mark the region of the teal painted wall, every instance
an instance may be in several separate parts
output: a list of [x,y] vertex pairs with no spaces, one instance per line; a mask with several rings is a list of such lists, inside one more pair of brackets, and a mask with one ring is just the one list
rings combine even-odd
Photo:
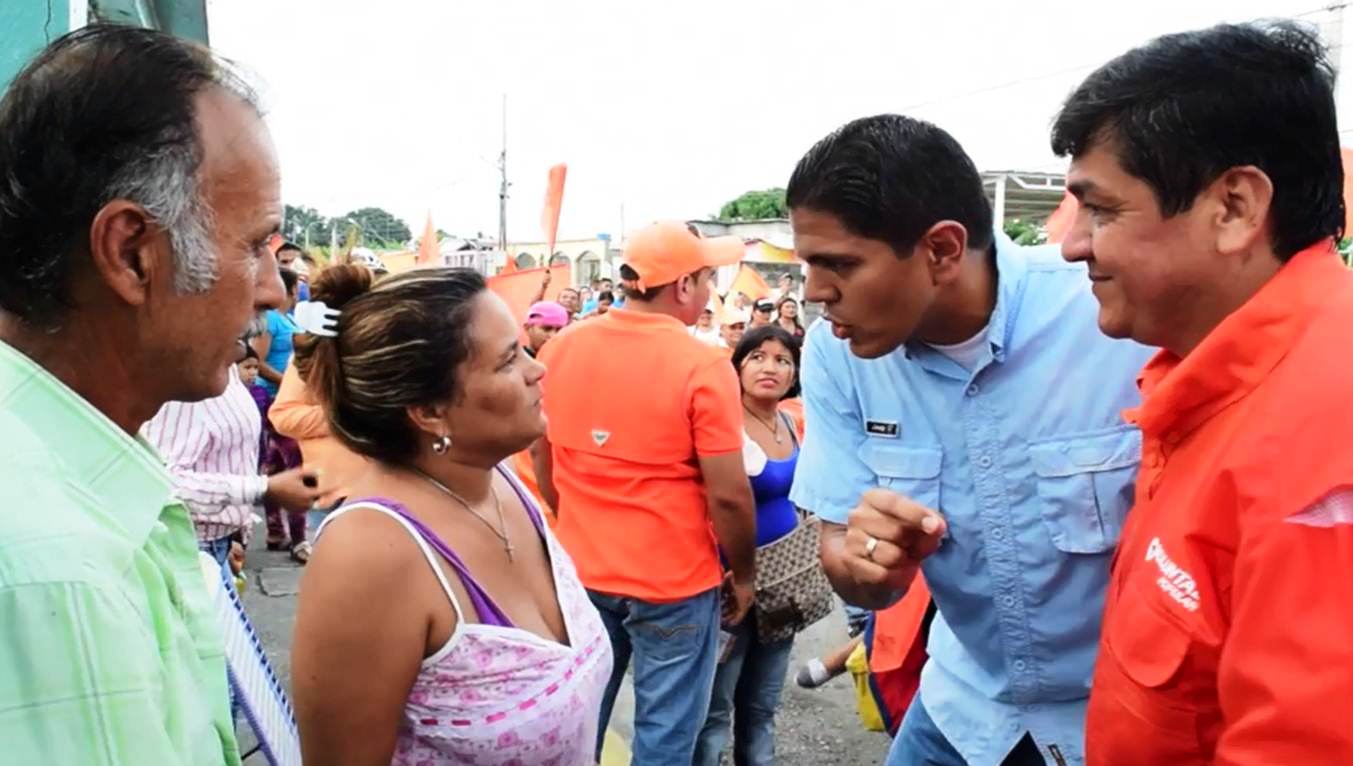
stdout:
[[44,45],[68,31],[70,11],[68,0],[3,0],[0,4],[0,88],[4,87]]
[[[41,48],[70,29],[70,0],[0,0],[0,91]],[[208,43],[208,24],[205,0],[76,0],[77,8],[86,7],[100,19],[111,22],[160,28],[182,37]]]

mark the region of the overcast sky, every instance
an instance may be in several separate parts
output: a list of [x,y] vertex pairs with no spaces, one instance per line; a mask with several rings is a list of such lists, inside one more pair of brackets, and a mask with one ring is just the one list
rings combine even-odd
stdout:
[[283,168],[284,199],[333,216],[367,204],[387,208],[420,233],[429,208],[438,227],[457,234],[497,233],[497,158],[502,142],[501,103],[507,93],[510,239],[536,240],[547,169],[555,162],[570,164],[559,238],[621,232],[635,227],[653,219],[702,217],[747,189],[784,185],[797,158],[816,140],[846,120],[880,112],[900,112],[935,122],[957,136],[981,169],[1062,170],[1065,165],[1047,151],[1047,129],[1060,100],[1095,66],[1155,35],[1224,21],[1295,15],[1327,27],[1338,17],[1317,0],[1140,0],[1131,3],[848,0],[821,4],[727,0],[593,0],[456,0],[209,0],[212,44],[247,67],[261,80]]

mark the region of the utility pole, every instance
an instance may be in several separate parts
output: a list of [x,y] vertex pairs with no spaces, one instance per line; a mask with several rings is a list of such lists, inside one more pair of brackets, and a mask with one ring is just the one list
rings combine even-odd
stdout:
[[508,187],[507,170],[507,143],[506,108],[507,98],[505,93],[502,100],[502,148],[499,160],[500,178],[499,233],[498,231],[499,249],[507,256],[507,224],[506,220],[507,212]]

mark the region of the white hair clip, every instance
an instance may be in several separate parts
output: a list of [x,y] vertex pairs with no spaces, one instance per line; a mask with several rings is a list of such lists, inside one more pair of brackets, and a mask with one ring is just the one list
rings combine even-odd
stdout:
[[305,332],[312,335],[328,337],[337,337],[337,323],[341,312],[335,309],[331,309],[321,301],[303,301],[296,304],[293,315],[293,319],[300,328]]

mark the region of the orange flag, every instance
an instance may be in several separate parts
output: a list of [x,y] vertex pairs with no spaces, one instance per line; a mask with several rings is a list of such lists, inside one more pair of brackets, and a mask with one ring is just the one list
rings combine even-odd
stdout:
[[771,294],[771,288],[756,270],[744,263],[739,270],[737,275],[730,285],[728,294],[733,295],[740,291],[753,301],[768,298]]
[[499,275],[506,275],[515,273],[519,271],[519,268],[516,263],[515,259],[509,253],[506,257],[504,265],[498,272]]
[[1070,193],[1066,193],[1058,207],[1051,213],[1045,224],[1048,244],[1059,244],[1064,240],[1075,220],[1078,210],[1078,204],[1076,200]]
[[[488,287],[507,303],[519,325],[523,324],[531,302],[539,292],[545,269],[538,268],[526,270],[516,270],[510,273],[501,273],[488,279]],[[562,289],[570,284],[570,264],[561,264],[550,269],[551,281],[545,292],[545,300],[555,300]]]
[[440,259],[439,245],[431,214],[429,209],[427,216],[424,233],[415,260],[415,264],[421,265],[439,263]]
[[541,221],[542,228],[548,245],[546,260],[553,255],[559,222],[567,168],[567,164],[561,163],[549,168],[548,181]]

